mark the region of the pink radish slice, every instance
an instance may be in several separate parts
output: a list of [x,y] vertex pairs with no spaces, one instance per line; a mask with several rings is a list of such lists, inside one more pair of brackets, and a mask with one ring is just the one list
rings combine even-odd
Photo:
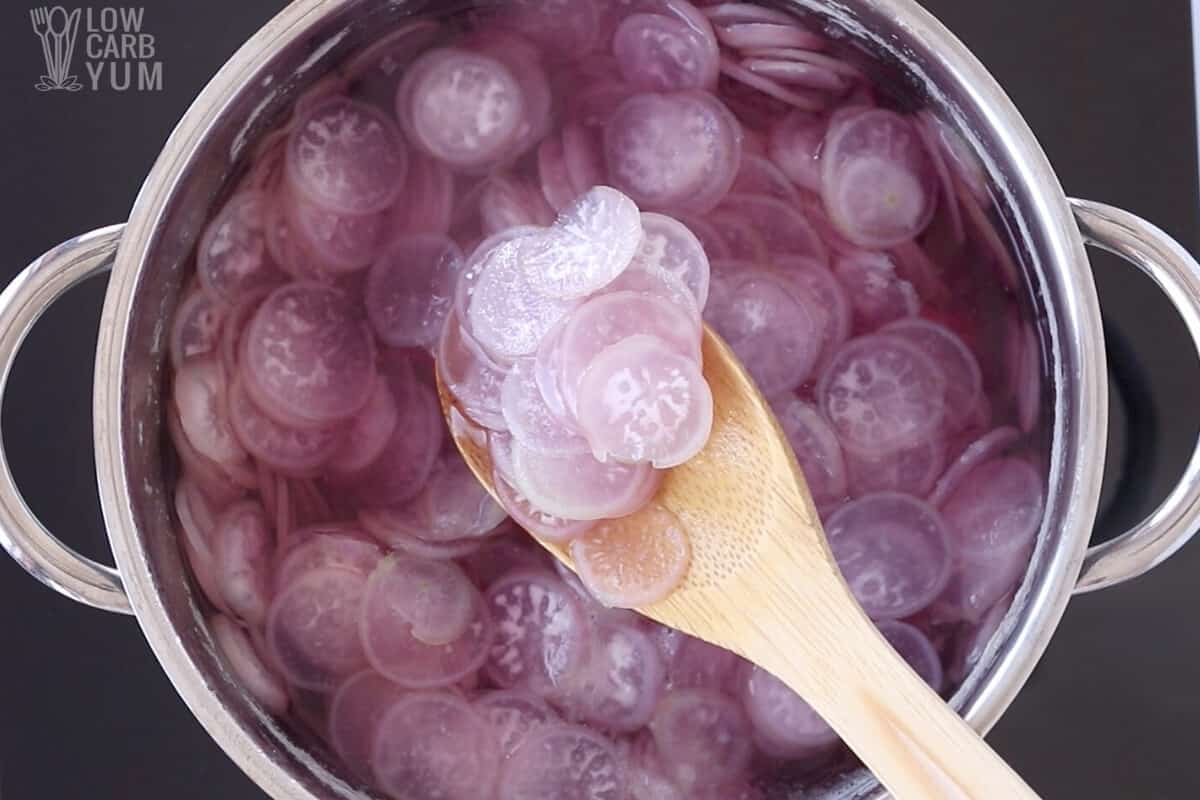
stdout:
[[644,209],[705,213],[721,202],[735,179],[740,164],[742,135],[738,119],[710,93],[690,91],[666,95],[650,93],[635,95],[622,103],[605,127],[605,151],[610,181]]
[[232,427],[240,442],[253,456],[281,473],[295,477],[315,476],[343,443],[342,433],[339,428],[296,429],[279,424],[258,409],[244,391],[241,382],[237,380],[230,389],[229,411]]
[[344,492],[345,499],[361,507],[386,507],[402,505],[418,495],[425,485],[436,463],[443,443],[445,426],[434,390],[424,384],[416,384],[407,407],[401,410],[401,416],[380,456],[363,470],[348,474],[326,474],[326,484]]
[[583,533],[571,543],[570,551],[581,581],[592,597],[605,606],[617,608],[634,608],[647,606],[666,598],[682,581],[690,565],[692,553],[689,537],[681,521],[670,511],[656,504],[651,504],[625,517],[602,521],[594,529]]
[[939,124],[929,111],[923,111],[916,114],[915,127],[923,142],[929,155],[939,182],[940,200],[940,208],[945,209],[950,221],[950,230],[955,242],[961,244],[966,241],[966,232],[961,209],[957,199],[957,188],[948,163],[947,155],[941,143]]
[[641,217],[642,239],[629,267],[629,271],[640,271],[652,273],[664,273],[686,286],[698,308],[703,309],[708,300],[710,265],[704,247],[694,233],[683,223],[671,217],[653,213],[643,213]]
[[177,309],[172,327],[170,346],[172,365],[177,371],[188,361],[215,352],[221,340],[222,324],[226,316],[226,310],[213,301],[211,295],[194,288]]
[[521,356],[534,353],[545,334],[575,306],[576,302],[551,296],[533,285],[526,261],[526,244],[553,236],[548,232],[538,236],[531,235],[503,242],[485,256],[480,264],[480,274],[474,288],[465,320],[473,337],[486,352],[499,361],[510,361]]
[[982,392],[982,375],[977,359],[962,339],[943,325],[919,319],[897,321],[883,329],[881,333],[901,338],[915,345],[938,364],[946,378],[945,409],[945,421],[948,431],[956,432],[965,428],[976,409],[978,398]]
[[1017,458],[998,458],[975,467],[941,506],[947,523],[955,538],[961,559],[967,562],[985,564],[1000,556],[1026,548],[1034,539],[1041,524],[1044,505],[1043,479],[1028,462]]
[[376,378],[375,349],[369,326],[346,294],[336,289],[316,284],[296,283],[277,289],[261,304],[243,337],[241,367],[244,388],[260,409],[280,422],[298,427],[323,427],[352,417],[367,404]]
[[772,405],[782,428],[794,450],[817,508],[828,506],[845,498],[848,486],[846,465],[841,446],[834,431],[816,408],[792,394],[786,394],[772,401]]
[[747,69],[729,57],[721,57],[720,72],[730,80],[742,85],[750,91],[775,100],[787,107],[807,111],[822,111],[827,105],[826,95],[807,89],[790,89],[776,81]]
[[654,470],[646,464],[633,465],[598,461],[589,453],[553,457],[535,454],[516,444],[513,453],[515,487],[537,508],[544,512],[569,519],[590,520],[618,517],[631,513],[644,503],[649,487],[658,486]]
[[380,721],[392,705],[403,696],[403,689],[372,670],[368,669],[346,679],[336,690],[330,704],[328,718],[328,739],[334,750],[355,775],[363,779],[371,778],[370,750]]
[[844,92],[849,86],[849,81],[838,72],[823,66],[798,60],[781,59],[758,57],[748,57],[743,60],[741,65],[753,73],[780,83],[789,84],[817,91]]
[[377,724],[370,759],[377,784],[387,794],[412,800],[479,800],[481,788],[495,785],[499,767],[499,747],[491,727],[467,701],[447,692],[407,694],[391,704]]
[[826,522],[825,527],[830,547],[843,575],[863,609],[874,619],[900,619],[919,612],[933,602],[946,586],[952,569],[952,545],[946,522],[936,510],[916,498],[898,493],[878,493],[865,496],[838,509]]
[[624,18],[615,31],[612,48],[622,75],[628,83],[643,89],[661,91],[715,88],[719,63],[718,53],[708,40],[713,36],[710,27],[707,35],[680,20],[662,14],[636,13]]
[[635,335],[607,348],[591,362],[579,385],[578,420],[594,452],[626,462],[649,462],[658,469],[667,469],[686,462],[702,449],[711,431],[713,414],[712,394],[696,362],[669,349],[665,343],[653,336]]
[[281,198],[277,198],[266,210],[266,243],[272,259],[286,277],[290,277],[297,280],[330,283],[334,280],[332,272],[321,261],[317,254],[304,244],[303,237],[295,229]]
[[223,467],[239,464],[246,460],[246,452],[235,433],[229,419],[228,407],[229,379],[219,361],[211,357],[192,360],[175,374],[173,398],[181,425],[189,444],[203,457]]
[[507,424],[503,415],[501,400],[501,389],[508,371],[496,364],[469,335],[453,315],[446,322],[438,353],[438,371],[447,387],[454,396],[456,403],[470,420],[491,430],[506,430]]
[[[684,283],[665,271],[647,271],[640,268],[635,260],[630,267],[605,288],[605,292],[636,292],[664,299],[678,306],[693,318],[700,316],[701,310],[691,289]],[[706,282],[705,290],[709,289]]]
[[430,541],[446,541],[487,536],[505,521],[505,512],[491,497],[472,473],[457,450],[451,450],[443,455],[425,487],[424,498],[429,517],[429,526],[419,536]]
[[677,784],[689,790],[722,783],[738,775],[748,766],[752,753],[748,722],[741,706],[718,691],[702,689],[687,689],[668,692],[659,703],[650,727],[665,765]]
[[610,732],[629,733],[638,730],[649,722],[663,690],[664,670],[657,648],[648,636],[632,626],[617,625],[607,627],[598,632],[589,663],[575,679],[559,701],[573,718]]
[[580,195],[559,217],[552,231],[540,237],[529,237],[521,240],[521,258],[524,263],[524,273],[532,289],[553,297],[569,299],[583,297],[607,285],[627,268],[637,251],[643,235],[641,216],[636,205],[628,197],[609,187],[597,186]]
[[590,635],[583,610],[574,593],[549,571],[539,570],[515,570],[488,586],[486,597],[491,614],[496,621],[497,633],[488,658],[486,673],[498,685],[504,688],[522,688],[544,698],[562,690],[587,663]]
[[184,432],[177,412],[172,407],[166,414],[169,435],[182,466],[184,475],[191,479],[206,498],[224,507],[243,495],[251,483],[256,483],[257,475],[254,481],[244,481],[245,486],[235,481],[224,468],[196,451]]
[[391,213],[391,232],[393,236],[407,234],[446,234],[450,231],[455,199],[454,176],[444,164],[436,159],[419,154],[413,154],[401,196],[407,198],[421,197],[421,203],[399,201],[393,205]]
[[398,424],[400,415],[396,400],[386,380],[380,380],[376,384],[368,403],[347,425],[339,438],[340,444],[326,463],[330,471],[343,474],[355,473],[367,467],[382,454]]
[[921,307],[921,299],[912,285],[897,275],[895,262],[884,253],[861,251],[840,258],[836,263],[834,271],[847,293],[853,306],[856,323],[861,330],[872,330],[894,321],[917,316]]
[[823,373],[816,393],[823,411],[844,445],[862,453],[882,453],[911,446],[931,436],[941,425],[944,412],[945,377],[935,362],[914,346],[900,339],[883,336],[867,336],[850,341],[839,350]]
[[806,295],[791,291],[787,284],[771,273],[756,270],[746,272],[731,281],[728,293],[715,299],[706,311],[707,320],[728,342],[765,395],[772,396],[798,387],[808,379],[820,355],[824,320],[813,300]]
[[289,141],[287,160],[287,174],[291,183],[302,195],[323,208],[339,214],[368,214],[384,210],[395,201],[404,183],[407,167],[407,152],[400,133],[391,118],[372,106],[334,95],[308,109],[297,122]]
[[554,221],[555,213],[543,197],[540,187],[535,187],[519,179],[493,176],[486,183],[480,195],[479,208],[484,236],[491,236],[514,227],[531,225],[548,226]]
[[1034,542],[1030,541],[1024,547],[997,554],[988,560],[963,561],[934,605],[932,611],[937,619],[952,622],[965,622],[971,624],[980,624],[987,612],[1018,586],[1029,567],[1034,552]]
[[799,26],[794,19],[785,24],[773,22],[742,22],[720,25],[716,27],[717,38],[726,46],[734,49],[745,50],[776,47],[821,50],[825,45],[824,38]]
[[608,740],[582,726],[558,724],[543,726],[532,732],[503,768],[497,790],[497,800],[627,800],[625,775],[616,752]]
[[220,359],[228,375],[236,375],[241,355],[241,341],[250,321],[263,301],[270,293],[271,289],[262,289],[242,296],[230,306],[224,318],[220,335]]
[[814,259],[802,257],[778,257],[773,261],[780,274],[797,290],[804,293],[824,311],[824,331],[821,337],[822,346],[819,364],[827,363],[834,353],[851,336],[853,321],[851,302],[846,292],[831,271]]
[[945,677],[940,657],[932,642],[923,632],[909,624],[897,621],[886,621],[878,624],[879,631],[894,649],[935,692],[940,692],[943,688]]
[[478,34],[474,51],[495,58],[506,66],[512,73],[521,91],[524,108],[524,114],[507,159],[517,158],[527,152],[548,134],[552,120],[553,93],[537,47],[524,39],[504,32],[496,31]]
[[558,723],[560,718],[543,700],[527,692],[516,690],[488,691],[474,701],[475,708],[493,727],[499,738],[501,757],[505,762],[510,759],[533,731],[543,726]]
[[936,209],[937,175],[923,142],[910,120],[891,111],[869,110],[833,118],[822,151],[822,198],[832,221],[848,239],[865,248],[887,248],[914,238],[928,225]]
[[753,224],[762,236],[770,253],[775,255],[808,256],[822,263],[828,260],[828,249],[815,229],[795,204],[766,195],[728,194],[723,203],[724,207],[738,213]]
[[[862,70],[849,60],[810,49],[798,48],[751,48],[742,53],[747,59],[762,59],[794,63],[802,63],[820,67],[852,81],[865,81],[865,76]],[[874,105],[866,98],[855,93],[844,99],[845,107],[857,107]],[[865,82],[859,86],[866,86]]]
[[175,509],[180,522],[180,544],[195,581],[203,596],[216,608],[225,613],[231,613],[218,583],[212,550],[211,540],[214,522],[210,516],[205,516],[198,510],[204,508],[210,515],[212,510],[207,508],[208,502],[199,486],[191,481],[190,477],[185,475],[178,484],[175,496]]
[[476,618],[477,592],[461,568],[451,562],[424,560],[408,557],[389,556],[381,561],[369,578],[363,609],[365,631],[377,625],[410,626],[413,638],[426,645],[447,645],[461,638]]
[[824,751],[838,742],[838,735],[815,711],[811,706],[782,682],[760,667],[755,666],[747,672],[742,698],[748,716],[760,741],[778,757],[796,758]]
[[274,584],[276,591],[281,591],[301,576],[313,570],[333,567],[357,572],[366,578],[374,571],[383,555],[378,545],[354,527],[316,527],[298,530],[292,533],[292,539],[299,541],[277,562]]
[[828,124],[824,118],[807,112],[795,111],[782,119],[771,131],[769,150],[771,159],[792,182],[810,191],[819,192],[821,188],[821,167],[820,154]]
[[505,476],[498,472],[494,474],[497,494],[504,509],[520,527],[535,536],[548,542],[565,543],[584,533],[595,525],[595,521],[585,520],[571,520],[543,512],[534,507],[526,497],[519,492]]
[[971,193],[978,202],[990,203],[989,180],[986,170],[975,153],[959,133],[948,123],[927,111],[918,114],[918,124],[927,129],[931,139],[935,140],[947,165],[951,168],[955,176]]
[[286,192],[282,199],[292,232],[297,236],[301,245],[310,251],[330,273],[341,274],[354,272],[366,266],[373,260],[384,240],[388,223],[385,211],[363,214],[342,214],[325,209],[294,192]]
[[705,217],[721,237],[726,246],[726,261],[741,261],[756,265],[768,263],[769,255],[766,240],[751,221],[739,211],[731,210],[720,210]]
[[247,633],[226,615],[218,614],[209,621],[213,638],[228,662],[234,676],[253,698],[273,714],[282,715],[287,711],[289,701],[283,682],[262,660],[255,651]]
[[797,26],[799,22],[798,18],[786,12],[760,5],[756,3],[744,3],[731,2],[709,5],[703,9],[703,13],[709,18],[714,25],[726,25],[750,23],[772,23],[785,26]]
[[675,352],[699,363],[700,357],[700,337],[699,320],[677,305],[655,296],[625,291],[595,296],[577,308],[568,318],[560,333],[561,362],[557,367],[564,400],[568,410],[575,409],[581,377],[595,358],[608,347],[636,334],[645,334],[657,337]]
[[929,496],[929,502],[936,507],[942,507],[947,499],[954,493],[962,482],[977,466],[1002,454],[1020,440],[1022,432],[1008,425],[995,429],[969,444],[958,456],[955,461],[939,478]]
[[412,141],[427,154],[459,169],[481,171],[507,157],[519,137],[526,104],[520,85],[510,68],[496,58],[453,48],[442,48],[427,52],[410,66],[397,94],[397,113]]
[[295,687],[330,692],[344,678],[365,665],[365,656],[359,637],[358,622],[367,580],[358,572],[337,568],[324,568],[310,571],[300,576],[274,598],[266,625],[267,642],[273,659],[287,681]]
[[798,190],[780,168],[763,156],[746,154],[743,159],[740,169],[732,189],[733,194],[746,195],[767,196],[791,204],[798,204],[800,197]]
[[563,156],[568,176],[576,194],[582,194],[605,182],[605,169],[599,140],[596,133],[578,122],[568,122],[563,126],[562,135]]
[[244,191],[233,196],[209,224],[197,249],[197,273],[201,286],[215,298],[230,304],[246,292],[276,285],[283,280],[268,251],[266,239],[267,221],[267,210],[272,200],[261,191]]
[[559,577],[578,597],[593,632],[599,630],[599,626],[612,626],[619,625],[639,627],[643,624],[635,613],[627,609],[605,606],[583,583],[572,567],[566,567],[562,561],[551,558],[553,569]]
[[568,172],[564,146],[560,138],[553,136],[545,138],[539,147],[537,155],[538,171],[543,197],[549,206],[556,212],[561,212],[570,206],[578,196],[578,192],[574,185]]
[[463,253],[452,240],[439,234],[421,234],[399,237],[390,244],[373,264],[368,275],[364,297],[367,317],[380,340],[393,347],[430,347],[437,342],[451,310],[455,285],[463,267]]
[[946,443],[939,437],[935,436],[909,447],[884,453],[873,453],[861,454],[852,449],[847,449],[845,453],[850,482],[855,494],[859,495],[882,491],[895,491],[922,497],[928,494],[944,469],[946,458]]
[[424,532],[426,524],[425,517],[408,508],[400,509],[374,509],[359,512],[358,518],[364,529],[379,542],[396,551],[419,558],[438,560],[450,560],[470,556],[479,550],[484,540],[478,537],[465,539],[432,542],[417,536],[418,532]]
[[535,358],[524,358],[516,361],[504,382],[501,391],[502,409],[507,425],[514,439],[523,446],[536,453],[553,456],[562,456],[589,451],[588,443],[574,426],[569,424],[549,407],[543,396],[536,379]]
[[[484,602],[476,589],[468,583],[462,588],[470,597],[470,616],[460,636],[445,644],[433,645],[424,643],[414,635],[412,624],[398,614],[394,600],[379,602],[364,601],[360,635],[370,665],[386,677],[408,689],[426,689],[453,685],[478,670],[484,663],[495,636],[495,626]],[[458,570],[452,563],[440,562],[447,567]]]

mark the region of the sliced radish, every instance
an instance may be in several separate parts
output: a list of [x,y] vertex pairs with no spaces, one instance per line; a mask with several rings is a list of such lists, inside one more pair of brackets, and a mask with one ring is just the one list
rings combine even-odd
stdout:
[[321,691],[332,691],[342,679],[364,666],[366,661],[358,630],[362,600],[367,582],[365,576],[355,571],[337,568],[324,568],[310,571],[300,576],[274,598],[267,620],[266,636],[273,660],[289,683],[296,687]]
[[513,437],[518,443],[536,453],[553,456],[562,456],[589,451],[588,442],[573,425],[552,410],[544,398],[536,379],[535,358],[524,358],[516,361],[504,382],[501,391],[502,409],[506,423]]
[[1002,426],[991,431],[967,445],[958,456],[955,461],[939,478],[929,496],[929,502],[936,507],[941,507],[963,481],[977,466],[1002,454],[1021,439],[1021,432],[1012,426]]
[[266,415],[252,402],[242,387],[241,382],[237,380],[230,389],[229,412],[232,427],[240,442],[253,456],[281,473],[295,477],[315,476],[342,445],[342,433],[338,427],[299,429],[282,425]]
[[246,292],[276,285],[284,280],[267,249],[267,209],[272,201],[264,193],[256,191],[244,191],[233,196],[209,224],[197,249],[197,273],[201,286],[215,298],[231,304]]
[[611,607],[634,608],[651,605],[667,597],[683,579],[690,565],[691,549],[689,535],[678,518],[663,506],[652,504],[626,517],[604,521],[572,542],[570,551],[581,579],[592,595],[602,603]]
[[791,393],[773,399],[772,405],[782,428],[795,453],[817,508],[827,507],[846,498],[848,486],[846,464],[841,446],[835,432],[817,409]]
[[826,751],[839,741],[837,734],[815,711],[810,705],[778,679],[756,665],[748,671],[742,697],[746,712],[753,725],[759,745],[773,756],[783,758],[798,758]]
[[792,205],[799,205],[800,195],[796,187],[785,173],[770,160],[762,156],[746,154],[743,158],[739,172],[732,188],[732,193],[738,195],[767,196]]
[[753,751],[747,719],[740,705],[718,691],[699,689],[669,691],[659,703],[650,727],[664,763],[677,783],[688,790],[722,783],[740,774],[748,765]]
[[614,462],[600,462],[589,453],[555,457],[535,454],[515,443],[513,457],[515,486],[535,507],[544,512],[569,519],[590,520],[619,517],[631,513],[643,504],[656,490],[659,478],[648,464],[631,465]]
[[274,584],[276,591],[281,591],[301,576],[313,570],[333,567],[358,572],[365,578],[374,571],[383,554],[378,545],[353,526],[319,526],[294,531],[291,538],[299,543],[292,546],[276,564]]
[[826,364],[834,353],[851,336],[853,323],[853,311],[848,294],[831,271],[814,259],[803,257],[776,257],[773,262],[779,273],[795,288],[813,300],[824,313],[824,331],[821,337],[822,346],[818,365]]
[[224,467],[241,463],[246,460],[246,453],[230,422],[228,407],[229,379],[219,361],[211,357],[195,359],[178,371],[175,376],[173,396],[180,423],[189,443],[201,456]]
[[560,724],[544,726],[532,732],[504,767],[497,790],[497,800],[626,800],[625,776],[617,754],[608,740],[582,726]]
[[882,491],[895,491],[922,497],[928,494],[943,471],[946,461],[946,443],[937,435],[908,447],[883,453],[862,453],[848,448],[845,452],[850,481],[855,493],[859,495]]
[[494,501],[471,471],[457,450],[450,450],[443,454],[427,483],[424,492],[424,500],[428,511],[429,527],[419,536],[430,541],[446,541],[487,536],[505,521],[505,514],[502,508]]
[[474,701],[475,708],[494,728],[499,738],[501,757],[506,761],[511,758],[532,732],[543,726],[558,723],[560,718],[543,700],[530,693],[518,690],[488,691]]
[[371,749],[380,721],[388,710],[403,694],[401,687],[368,668],[348,678],[337,689],[330,702],[327,726],[329,741],[335,751],[356,776],[368,780],[371,776]]
[[824,117],[806,111],[795,111],[782,119],[771,131],[769,151],[772,160],[794,184],[813,192],[819,192],[821,188],[821,166],[820,155],[828,124]]
[[856,323],[860,330],[873,330],[894,321],[914,317],[920,312],[921,299],[913,285],[898,275],[895,261],[886,254],[876,252],[860,251],[840,257],[834,267],[836,276],[845,289],[853,306]]
[[439,374],[465,415],[475,423],[494,430],[504,430],[508,427],[503,415],[500,391],[508,371],[495,363],[463,328],[454,315],[446,323],[438,351],[438,364]]
[[446,234],[450,231],[456,193],[453,173],[441,161],[421,154],[413,154],[402,193],[402,197],[418,197],[422,199],[420,203],[398,202],[392,207],[390,222],[392,235],[415,234]]
[[642,239],[628,270],[655,273],[664,273],[686,286],[699,309],[703,309],[708,299],[710,275],[710,263],[700,239],[683,223],[671,217],[653,213],[643,213],[641,217]]
[[770,259],[766,241],[755,225],[749,218],[739,211],[732,210],[727,207],[708,215],[706,219],[714,228],[725,244],[727,254],[725,261],[741,261],[756,265],[765,264]]
[[484,235],[489,236],[506,231],[513,227],[534,225],[547,226],[554,221],[555,213],[543,196],[540,189],[520,179],[494,176],[486,181],[479,200],[479,210]]
[[422,643],[430,645],[447,645],[463,636],[476,617],[477,592],[459,566],[449,562],[425,560],[408,557],[389,556],[380,562],[369,578],[363,609],[366,629],[388,624],[411,627],[412,636]]
[[723,202],[723,206],[740,214],[754,225],[763,237],[769,253],[773,255],[807,256],[823,263],[828,259],[828,249],[814,227],[808,221],[798,206],[768,195],[739,194],[730,193]]
[[172,327],[170,350],[173,367],[178,371],[186,362],[215,352],[221,340],[222,325],[227,311],[215,302],[209,294],[199,290],[193,290],[179,305]]
[[367,404],[345,427],[339,439],[338,447],[326,463],[331,471],[343,474],[355,473],[368,467],[385,449],[400,420],[400,412],[394,395],[386,380],[379,380],[376,385]]
[[942,507],[947,523],[954,534],[963,561],[984,564],[999,556],[1025,549],[1034,540],[1041,525],[1044,506],[1044,480],[1026,460],[1008,457],[995,459],[979,465],[966,477],[946,500]]
[[982,374],[975,356],[961,338],[944,326],[936,323],[918,319],[897,321],[880,331],[891,336],[897,336],[915,345],[938,364],[946,378],[945,409],[945,421],[948,432],[955,433],[965,428],[975,412],[982,389]]
[[682,21],[662,14],[635,13],[624,18],[615,31],[612,48],[621,72],[627,82],[642,89],[661,91],[715,88],[720,56],[712,43],[712,28],[706,24],[707,31],[698,30]]
[[630,733],[644,726],[650,721],[663,690],[664,668],[656,645],[645,633],[630,625],[603,626],[598,633],[588,664],[569,686],[565,695],[557,701],[565,707],[571,717],[608,731],[619,733]]
[[437,342],[451,310],[455,285],[463,267],[463,253],[453,241],[439,234],[400,236],[392,242],[374,263],[368,275],[364,297],[367,317],[380,340],[394,347],[431,347]]
[[230,618],[219,613],[210,620],[213,639],[224,655],[235,677],[254,699],[273,714],[282,715],[287,711],[289,701],[285,687],[280,678],[264,663],[255,650],[247,633]]
[[945,678],[940,656],[930,639],[920,630],[909,624],[897,621],[886,621],[878,624],[879,631],[894,649],[935,692],[941,692]]

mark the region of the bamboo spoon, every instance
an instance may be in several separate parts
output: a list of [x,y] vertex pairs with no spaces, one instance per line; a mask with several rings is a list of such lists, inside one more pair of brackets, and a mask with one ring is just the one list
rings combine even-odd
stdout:
[[[714,424],[711,437],[701,454],[666,474],[657,501],[676,514],[689,532],[694,556],[687,577],[668,599],[638,611],[654,620],[730,650],[767,669],[796,691],[828,722],[898,800],[1018,800],[1038,797],[1020,777],[913,672],[876,630],[857,603],[838,571],[795,456],[770,408],[729,347],[706,326],[703,344],[704,373],[714,395]],[[452,420],[451,428],[457,445],[476,477],[494,494],[491,460],[486,448]],[[574,568],[567,549],[543,543],[565,565]],[[449,415],[453,399],[438,377],[442,410]]]

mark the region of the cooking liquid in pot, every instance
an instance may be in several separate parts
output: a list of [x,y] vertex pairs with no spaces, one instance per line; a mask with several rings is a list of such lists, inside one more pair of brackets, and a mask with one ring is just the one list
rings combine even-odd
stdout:
[[[730,653],[599,602],[516,526],[570,541],[594,524],[536,512],[515,485],[500,484],[515,523],[475,482],[445,431],[433,385],[434,357],[458,391],[464,425],[503,444],[508,429],[501,388],[518,367],[549,408],[577,408],[578,398],[540,379],[544,358],[581,358],[540,345],[567,313],[536,292],[511,291],[512,314],[493,315],[512,351],[487,352],[474,337],[469,311],[483,253],[530,226],[548,226],[590,188],[608,184],[703,245],[705,273],[617,277],[627,292],[671,308],[680,285],[743,360],[773,404],[802,464],[838,562],[861,604],[916,671],[947,697],[979,658],[1029,563],[1044,504],[1040,347],[1031,322],[1020,313],[1019,274],[994,218],[984,172],[954,131],[882,90],[870,59],[784,12],[742,3],[695,7],[684,0],[522,0],[483,12],[409,21],[353,57],[297,101],[288,121],[263,141],[245,176],[208,225],[172,331],[173,382],[167,422],[182,468],[175,493],[179,536],[229,666],[260,704],[325,742],[362,784],[404,800],[696,800],[757,797],[781,775],[818,777],[848,762],[834,732],[782,683]],[[660,313],[635,314],[623,337],[670,337]],[[558,296],[592,289],[563,274]]]

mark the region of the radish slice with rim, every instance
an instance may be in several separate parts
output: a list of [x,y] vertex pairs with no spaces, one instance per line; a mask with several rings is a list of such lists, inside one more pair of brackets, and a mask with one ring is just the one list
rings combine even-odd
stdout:
[[507,430],[507,424],[502,413],[501,390],[508,371],[492,360],[465,330],[455,316],[451,316],[445,326],[438,353],[438,370],[447,387],[454,396],[456,403],[470,420],[491,430]]
[[666,766],[675,781],[688,790],[723,783],[742,773],[749,763],[753,748],[749,735],[749,726],[741,706],[718,691],[699,689],[669,691],[660,702],[650,725],[650,729]]
[[1012,426],[1002,426],[991,431],[969,444],[958,456],[953,464],[941,475],[928,498],[931,504],[940,508],[955,491],[962,482],[977,466],[1002,454],[1020,440],[1022,433]]
[[573,682],[558,702],[566,708],[571,718],[581,720],[605,730],[618,733],[631,733],[643,727],[650,721],[663,690],[664,670],[660,655],[653,641],[642,631],[630,625],[604,625],[597,633],[589,664]]
[[580,578],[591,594],[602,603],[611,607],[634,608],[647,606],[666,598],[683,580],[691,561],[690,539],[680,520],[668,510],[655,503],[622,518],[604,521],[572,542],[570,551]]
[[643,504],[657,486],[659,478],[648,464],[631,465],[612,462],[600,462],[589,453],[553,457],[535,454],[515,443],[513,456],[515,487],[526,496],[534,507],[546,513],[569,519],[590,520],[619,517],[631,513]]
[[287,681],[295,687],[325,692],[333,690],[342,679],[365,665],[366,659],[359,637],[358,624],[367,579],[359,573],[341,568],[323,568],[310,571],[300,576],[274,598],[266,625],[267,642],[273,659]]
[[540,455],[561,456],[587,452],[589,448],[588,442],[576,427],[554,412],[544,398],[536,378],[535,358],[523,358],[516,361],[501,387],[502,411],[512,437],[523,446]]
[[708,31],[699,30],[681,20],[662,14],[634,13],[624,18],[617,27],[612,40],[613,52],[622,75],[627,82],[642,89],[661,91],[715,88],[719,66],[718,50],[709,42],[714,36],[710,26],[704,24]]
[[393,555],[381,560],[369,578],[363,605],[364,630],[376,624],[375,619],[390,620],[393,625],[410,626],[412,636],[426,645],[448,645],[464,635],[476,616],[476,590],[459,567],[451,562],[426,560]]
[[230,304],[247,292],[277,285],[283,279],[267,249],[267,210],[273,201],[263,192],[250,190],[235,194],[208,225],[197,249],[196,271],[200,283],[211,296]]
[[404,693],[400,687],[369,668],[348,678],[337,688],[330,702],[327,729],[328,739],[333,748],[355,775],[363,779],[371,778],[370,756],[372,744],[380,721],[388,710]]
[[541,699],[530,693],[519,690],[488,691],[474,701],[475,707],[496,731],[499,738],[502,759],[509,761],[531,732],[543,726],[561,721],[555,711]]
[[399,237],[391,242],[372,266],[368,274],[364,297],[367,317],[380,340],[393,347],[430,347],[436,343],[450,314],[456,282],[463,268],[463,253],[452,240],[439,234],[421,234]]
[[742,695],[747,714],[755,729],[756,739],[762,748],[780,758],[795,758],[825,751],[840,741],[837,734],[815,711],[810,705],[781,681],[760,667],[748,669]]
[[912,319],[895,322],[882,329],[881,333],[902,338],[918,347],[939,365],[946,378],[945,403],[945,421],[948,432],[954,433],[964,429],[975,412],[978,400],[983,390],[982,372],[975,356],[961,338],[944,326],[927,320]]
[[674,218],[654,213],[643,213],[641,217],[642,237],[641,242],[629,266],[629,271],[641,271],[653,273],[664,273],[687,288],[699,309],[703,309],[708,299],[710,272],[709,259],[701,242],[688,226]]
[[914,671],[936,692],[940,692],[944,685],[944,672],[940,657],[932,642],[921,630],[909,624],[897,621],[886,621],[878,624],[879,631],[888,642]]
[[209,294],[194,288],[181,303],[176,311],[171,333],[170,350],[172,365],[177,372],[188,361],[216,352],[222,337],[222,325],[226,316],[226,310],[217,304]]
[[626,800],[625,776],[618,756],[609,740],[582,726],[561,724],[545,726],[533,731],[504,767],[497,790],[497,800]]
[[341,429],[336,427],[304,429],[293,428],[280,424],[258,409],[245,392],[240,381],[235,381],[229,392],[229,414],[232,427],[242,445],[255,457],[277,471],[293,477],[315,476],[341,446],[343,441]]
[[841,446],[835,432],[817,409],[791,393],[773,399],[772,405],[781,426],[796,455],[814,501],[819,509],[846,498],[848,485],[846,464]]
[[214,641],[225,656],[234,675],[238,681],[256,701],[273,714],[280,715],[286,713],[289,703],[285,687],[279,677],[264,663],[255,650],[246,631],[225,615],[217,614],[209,622]]

